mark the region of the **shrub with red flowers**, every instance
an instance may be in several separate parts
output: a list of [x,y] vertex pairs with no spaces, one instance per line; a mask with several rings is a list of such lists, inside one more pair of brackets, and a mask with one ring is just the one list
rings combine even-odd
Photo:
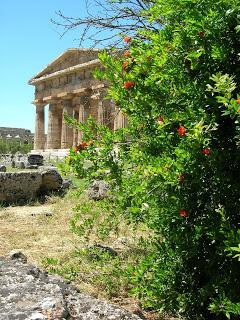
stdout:
[[127,90],[134,87],[135,86],[135,82],[131,81],[126,81],[124,84],[124,88]]
[[186,128],[184,126],[180,126],[177,130],[179,135],[181,136],[185,136],[186,134]]
[[[240,131],[239,120],[240,82],[239,53],[240,41],[239,4],[233,0],[206,1],[196,0],[191,2],[183,0],[157,0],[152,2],[147,15],[154,26],[153,30],[140,30],[143,34],[143,40],[132,39],[125,54],[119,59],[106,52],[100,53],[100,59],[105,68],[103,73],[97,71],[97,76],[108,81],[110,85],[108,95],[114,99],[117,105],[128,117],[128,128],[119,130],[114,133],[101,127],[96,127],[97,135],[85,128],[88,140],[92,134],[98,137],[95,141],[100,147],[97,153],[93,146],[79,155],[91,160],[94,165],[87,170],[78,168],[79,162],[74,163],[80,176],[106,178],[111,185],[114,196],[111,201],[115,211],[133,223],[144,223],[154,231],[144,260],[139,265],[134,265],[129,273],[129,281],[134,287],[133,291],[146,307],[165,310],[180,314],[188,319],[239,319],[240,311],[240,289],[238,282],[240,275],[240,264],[231,250],[240,244]],[[127,57],[132,59],[131,69],[123,70],[123,64]],[[156,31],[159,20],[162,26]]]
[[127,58],[131,58],[131,53],[129,51],[125,51],[123,54],[123,56]]
[[129,62],[128,61],[124,61],[123,64],[123,69],[126,70],[129,66]]
[[131,37],[126,36],[125,38],[124,36],[124,42],[128,43],[131,42]]

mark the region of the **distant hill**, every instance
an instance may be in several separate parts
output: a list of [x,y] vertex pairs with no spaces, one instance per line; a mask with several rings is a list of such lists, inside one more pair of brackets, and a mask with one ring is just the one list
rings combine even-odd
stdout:
[[27,142],[25,141],[31,142],[33,141],[34,135],[30,130],[21,128],[14,128],[4,127],[0,127],[0,139],[5,140],[12,140],[14,139],[19,140],[23,142]]

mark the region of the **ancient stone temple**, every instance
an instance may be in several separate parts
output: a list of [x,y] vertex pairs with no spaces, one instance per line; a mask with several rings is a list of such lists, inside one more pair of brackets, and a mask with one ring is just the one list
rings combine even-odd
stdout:
[[[36,107],[36,119],[34,143],[34,150],[46,150],[67,149],[82,142],[82,133],[68,126],[64,120],[64,112],[82,122],[86,122],[87,118],[91,115],[97,123],[107,125],[113,130],[125,126],[126,120],[124,116],[116,109],[113,101],[105,99],[107,84],[98,80],[94,79],[92,73],[96,67],[102,67],[98,58],[99,49],[69,49],[61,55],[33,77],[28,83],[35,86],[35,97],[33,103]],[[48,125],[47,134],[45,134],[44,124],[45,122],[45,110],[48,105]]]

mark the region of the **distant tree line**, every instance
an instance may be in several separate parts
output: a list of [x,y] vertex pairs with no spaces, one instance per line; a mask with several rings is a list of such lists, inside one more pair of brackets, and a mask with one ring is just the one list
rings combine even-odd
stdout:
[[33,144],[31,143],[24,143],[19,141],[13,140],[8,140],[0,138],[0,153],[3,154],[9,153],[14,154],[17,152],[24,153],[22,154],[26,154],[32,150],[33,148]]

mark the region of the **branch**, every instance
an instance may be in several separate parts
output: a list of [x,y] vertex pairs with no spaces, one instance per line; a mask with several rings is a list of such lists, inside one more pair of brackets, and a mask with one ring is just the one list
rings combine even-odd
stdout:
[[[117,0],[113,2],[112,0],[85,0],[85,4],[87,13],[87,17],[70,17],[65,15],[59,10],[56,14],[58,18],[57,20],[50,19],[53,23],[62,29],[61,38],[68,32],[77,28],[81,33],[79,44],[81,47],[87,39],[92,41],[92,47],[96,47],[97,45],[121,47],[119,37],[121,35],[127,35],[142,39],[144,37],[138,32],[141,30],[150,30],[157,31],[159,28],[149,21],[149,15],[147,11],[153,4],[156,0]],[[94,7],[94,11],[91,10],[92,4]]]

